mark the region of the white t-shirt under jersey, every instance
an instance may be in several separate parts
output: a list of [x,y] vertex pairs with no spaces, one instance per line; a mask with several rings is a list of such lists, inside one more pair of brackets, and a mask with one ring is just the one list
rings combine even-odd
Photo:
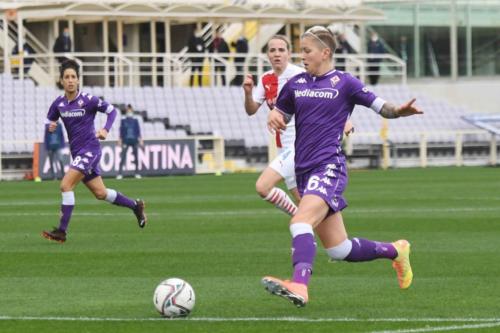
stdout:
[[[259,80],[257,86],[253,91],[253,99],[256,103],[263,104],[265,101],[270,111],[276,102],[277,97],[282,88],[289,79],[294,76],[305,71],[304,69],[293,64],[288,63],[287,67],[279,77],[276,76],[272,70],[265,72]],[[281,135],[277,134],[276,141],[277,147],[281,149],[294,148],[295,136],[295,120],[293,116],[286,129]]]

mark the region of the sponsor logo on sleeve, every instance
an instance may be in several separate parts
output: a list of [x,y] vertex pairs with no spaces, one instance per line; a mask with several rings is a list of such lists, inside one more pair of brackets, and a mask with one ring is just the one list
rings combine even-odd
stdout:
[[327,195],[327,191],[325,187],[321,186],[316,190],[319,192],[323,194],[323,195]]
[[335,178],[337,177],[334,170],[330,169],[327,169],[323,174],[323,175],[328,177],[331,178]]
[[324,177],[320,179],[321,182],[325,184],[330,186],[332,185],[330,179],[331,178],[325,177]]
[[331,169],[336,170],[337,168],[337,166],[333,163],[331,163],[327,165],[326,168],[327,169]]

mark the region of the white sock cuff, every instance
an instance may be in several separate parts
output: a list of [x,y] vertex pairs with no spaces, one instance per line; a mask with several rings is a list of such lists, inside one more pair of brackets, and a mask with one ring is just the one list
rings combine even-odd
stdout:
[[329,257],[335,260],[343,260],[348,256],[351,251],[352,247],[352,242],[350,239],[346,239],[341,243],[337,246],[326,249],[326,251]]
[[62,204],[65,205],[75,205],[75,198],[74,193],[73,191],[70,191],[66,192],[62,192]]
[[274,195],[275,197],[276,192],[278,192],[283,191],[279,188],[275,187],[273,188],[272,188],[268,195],[264,198],[264,200],[269,201],[273,198]]
[[309,224],[300,222],[298,223],[294,223],[290,225],[290,231],[292,235],[292,238],[294,238],[299,235],[304,234],[309,234],[314,235],[312,226]]
[[106,189],[106,191],[107,191],[105,200],[111,203],[113,203],[116,199],[117,195],[117,191],[112,189]]

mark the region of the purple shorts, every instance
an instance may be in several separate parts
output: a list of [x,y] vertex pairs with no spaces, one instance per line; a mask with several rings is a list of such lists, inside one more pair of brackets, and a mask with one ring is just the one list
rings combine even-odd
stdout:
[[315,168],[312,170],[301,175],[297,175],[297,186],[300,196],[309,195],[316,195],[323,199],[330,208],[330,212],[337,212],[342,210],[347,207],[347,203],[343,196],[343,193],[347,185],[347,171],[344,157],[339,157],[335,162]]
[[85,175],[83,182],[87,182],[101,175],[101,171],[99,165],[100,161],[101,153],[100,151],[91,150],[87,148],[83,148],[73,155],[73,159],[70,165],[71,168],[80,172]]

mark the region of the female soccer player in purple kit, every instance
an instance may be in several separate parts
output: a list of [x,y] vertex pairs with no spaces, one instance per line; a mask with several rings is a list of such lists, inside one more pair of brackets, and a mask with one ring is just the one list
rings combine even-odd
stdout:
[[[51,132],[55,131],[58,119],[61,118],[68,134],[70,150],[73,159],[69,169],[62,180],[60,186],[62,197],[60,224],[51,231],[43,231],[42,236],[48,239],[62,243],[66,241],[66,232],[75,203],[75,199],[73,189],[82,181],[98,200],[105,200],[113,204],[131,209],[136,216],[139,227],[143,228],[146,224],[147,218],[144,212],[145,205],[143,200],[133,200],[114,190],[106,188],[100,175],[99,163],[101,155],[100,141],[105,139],[116,117],[117,112],[112,105],[95,96],[79,91],[79,66],[74,60],[67,60],[61,64],[60,73],[60,79],[64,89],[64,94],[55,99],[48,111],[47,120]],[[94,123],[96,112],[107,113],[107,120],[105,126],[96,133]]]
[[360,262],[383,258],[391,260],[397,275],[400,288],[405,289],[410,286],[413,276],[409,259],[410,243],[405,240],[387,243],[358,238],[349,239],[343,221],[341,212],[347,205],[343,195],[347,182],[346,160],[341,150],[341,141],[344,125],[356,104],[369,107],[385,118],[396,118],[424,113],[412,105],[415,99],[399,107],[393,105],[374,95],[356,78],[346,73],[334,70],[332,59],[336,44],[333,34],[325,28],[320,26],[309,29],[301,38],[301,47],[302,57],[306,72],[296,75],[287,82],[281,91],[275,107],[268,115],[268,126],[271,131],[285,130],[287,121],[294,115],[296,123],[295,160],[295,170],[299,193],[302,197],[297,212],[292,218],[290,224],[290,231],[292,235],[292,261],[294,269],[292,280],[283,280],[269,276],[263,278],[262,283],[270,293],[286,298],[299,307],[304,306],[308,301],[308,285],[316,252],[313,229],[317,234],[329,257],[337,261]]

